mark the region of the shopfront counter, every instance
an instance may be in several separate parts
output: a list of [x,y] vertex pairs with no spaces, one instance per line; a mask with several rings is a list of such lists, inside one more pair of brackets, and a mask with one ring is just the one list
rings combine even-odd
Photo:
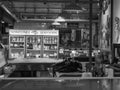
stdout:
[[[32,59],[28,58],[16,58],[18,59],[8,60],[8,63],[14,64],[15,63],[58,63],[63,61],[63,59],[59,59],[45,58],[30,58]],[[89,62],[89,57],[85,56],[80,56],[72,58],[74,59],[81,62]],[[95,60],[95,59],[93,56],[92,59],[93,63]]]
[[61,59],[57,60],[59,59],[42,58],[36,58],[32,59],[24,58],[20,58],[18,59],[8,60],[8,64],[12,66],[14,65],[16,67],[13,72],[12,71],[9,75],[8,72],[6,76],[9,77],[20,77],[18,78],[25,77],[52,77],[52,73],[53,73],[51,69],[53,64],[64,61]]
[[120,78],[92,78],[88,77],[90,78],[20,78],[22,79],[15,78],[11,78],[1,79],[0,82],[0,90],[120,90]]
[[[24,58],[18,58],[20,59],[8,60],[8,63],[11,65],[16,65],[16,70],[9,76],[12,77],[37,77],[39,76],[40,77],[44,75],[37,76],[36,74],[39,70],[41,74],[42,71],[45,71],[46,74],[46,71],[50,73],[52,73],[51,75],[46,75],[48,76],[52,76],[53,73],[54,72],[50,72],[50,70],[47,70],[50,68],[51,69],[53,64],[54,65],[56,63],[62,62],[64,60],[62,59],[57,59],[43,58],[36,58],[32,59]],[[80,62],[82,65],[83,71],[86,71],[86,63],[90,62],[89,61],[89,57],[85,57],[86,56],[82,57],[76,57],[72,58],[75,59],[75,60]],[[23,73],[27,73],[25,74],[23,76]],[[92,58],[93,60],[94,62],[94,58]]]
[[57,59],[43,58],[16,58],[18,59],[8,60],[9,65],[10,64],[14,64],[23,63],[55,63],[62,62],[64,60],[62,59]]

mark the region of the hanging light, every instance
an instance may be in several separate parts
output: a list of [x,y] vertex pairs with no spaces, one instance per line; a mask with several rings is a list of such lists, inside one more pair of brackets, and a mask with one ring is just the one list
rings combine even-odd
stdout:
[[65,22],[65,19],[63,17],[59,16],[53,21],[58,22]]
[[51,24],[54,25],[61,25],[59,22],[55,21]]
[[59,16],[54,20],[55,21],[51,24],[54,25],[61,25],[60,22],[65,22],[65,19],[63,17]]

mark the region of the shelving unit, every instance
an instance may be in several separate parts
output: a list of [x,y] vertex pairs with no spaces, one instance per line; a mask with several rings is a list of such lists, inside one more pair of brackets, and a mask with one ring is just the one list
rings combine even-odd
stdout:
[[20,31],[16,30],[10,30],[9,35],[9,57],[12,58],[22,58],[20,57],[25,58],[57,58],[58,60],[58,56],[59,42],[59,34],[58,30],[18,30]]
[[41,53],[42,47],[42,36],[26,36],[26,57],[34,57],[38,58],[42,57],[42,51]]
[[10,35],[9,42],[9,57],[12,58],[24,57],[25,53],[25,36],[20,36],[12,35],[11,37]]
[[58,46],[59,38],[55,36],[43,36],[43,57],[45,58],[49,58],[47,57],[52,58],[58,58]]

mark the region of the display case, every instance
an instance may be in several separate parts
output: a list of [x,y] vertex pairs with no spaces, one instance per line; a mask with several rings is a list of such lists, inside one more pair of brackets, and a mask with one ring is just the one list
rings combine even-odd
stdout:
[[58,60],[58,56],[59,42],[59,31],[57,30],[10,30],[9,33],[9,57],[12,58],[57,58]]
[[10,35],[9,42],[9,57],[14,58],[21,58],[19,57],[23,58],[25,55],[25,36],[21,36],[13,35],[11,37]]
[[35,58],[33,57],[40,58],[42,57],[42,47],[41,49],[42,45],[42,36],[26,36],[26,57],[30,57],[30,58],[32,57]]
[[55,36],[43,36],[43,57],[46,58],[46,57],[49,58],[47,57],[54,58],[58,58],[58,46],[59,38]]

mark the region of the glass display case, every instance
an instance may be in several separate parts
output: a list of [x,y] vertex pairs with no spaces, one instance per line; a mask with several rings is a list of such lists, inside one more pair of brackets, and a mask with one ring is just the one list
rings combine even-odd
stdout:
[[58,30],[10,30],[9,35],[9,58],[58,58],[59,40],[59,34]]
[[38,58],[43,57],[40,55],[42,55],[41,51],[42,43],[42,37],[40,36],[26,36],[26,57],[34,57]]
[[9,57],[13,58],[17,58],[24,57],[25,53],[25,36],[21,36],[14,35],[10,36],[9,41],[10,41],[9,46]]
[[59,38],[55,36],[44,36],[43,39],[43,56],[44,58],[48,57],[53,58],[58,58],[58,46]]

